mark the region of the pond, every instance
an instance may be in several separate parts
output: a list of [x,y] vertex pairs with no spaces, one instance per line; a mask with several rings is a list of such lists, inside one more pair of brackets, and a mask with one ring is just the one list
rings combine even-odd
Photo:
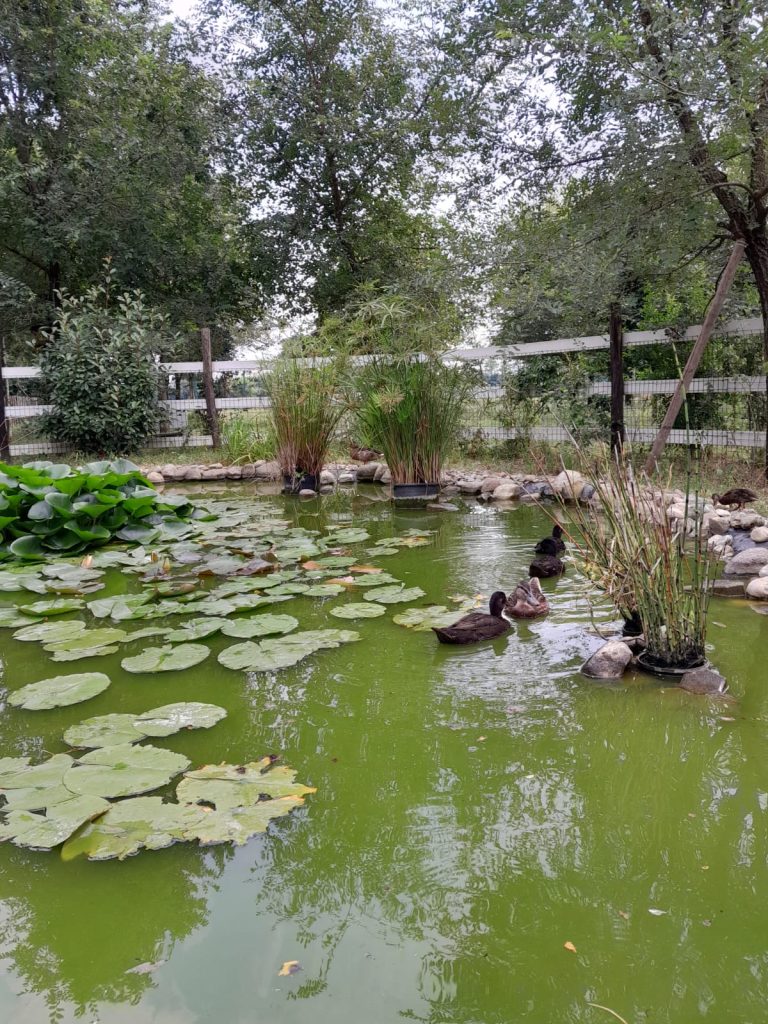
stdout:
[[[427,595],[410,605],[390,605],[381,618],[348,622],[331,616],[330,609],[361,597],[292,598],[271,611],[296,615],[303,629],[353,627],[362,639],[275,672],[249,675],[220,666],[214,655],[238,641],[218,634],[201,641],[215,654],[180,673],[128,674],[119,663],[127,652],[54,666],[39,644],[12,640],[10,628],[0,632],[6,689],[63,672],[104,671],[112,678],[111,688],[83,704],[35,713],[6,706],[0,718],[0,752],[37,759],[67,750],[61,733],[84,718],[119,711],[141,712],[176,700],[221,704],[228,716],[210,729],[187,731],[150,743],[186,755],[195,766],[219,761],[242,763],[275,753],[317,792],[242,847],[181,844],[101,863],[0,844],[0,1019],[7,1024],[86,1021],[108,1024],[386,1024],[403,1019],[442,1024],[610,1021],[607,1006],[630,1022],[763,1022],[768,996],[765,908],[768,904],[768,690],[764,687],[768,620],[739,602],[712,602],[711,657],[731,683],[732,703],[691,696],[640,676],[603,686],[578,675],[581,662],[597,647],[582,582],[574,572],[543,584],[553,609],[547,619],[518,623],[508,636],[474,647],[448,647],[391,621],[404,608],[508,588],[525,575],[534,540],[550,531],[542,511],[524,506],[503,512],[468,503],[455,515],[402,510],[363,497],[302,505],[242,487],[227,496],[312,530],[355,523],[375,539],[432,529],[432,543],[379,558],[362,554],[374,541],[350,546],[355,553]],[[97,596],[140,589],[136,578],[114,568]],[[299,961],[296,974],[278,975],[285,961]],[[146,973],[126,973],[142,964],[158,965]]]

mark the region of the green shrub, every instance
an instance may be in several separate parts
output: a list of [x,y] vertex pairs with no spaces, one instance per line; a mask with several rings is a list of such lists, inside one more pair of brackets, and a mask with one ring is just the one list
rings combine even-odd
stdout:
[[268,424],[263,421],[258,413],[244,412],[228,413],[221,423],[221,448],[226,461],[233,464],[251,462],[272,458],[275,453],[275,440],[274,435]]
[[160,417],[158,402],[159,371],[157,357],[166,329],[165,317],[148,307],[139,292],[123,293],[111,302],[109,273],[105,282],[91,289],[82,297],[63,297],[56,326],[49,334],[41,362],[41,374],[48,401],[53,408],[43,419],[44,430],[51,439],[88,453],[117,454],[138,449],[156,429]]
[[19,467],[0,463],[0,561],[14,557],[27,560],[42,560],[49,557],[75,555],[113,540],[149,544],[157,540],[176,540],[189,531],[184,519],[195,515],[192,505],[183,498],[161,495],[152,487],[133,463],[120,459],[113,461],[91,462],[76,470],[68,465],[40,461]]

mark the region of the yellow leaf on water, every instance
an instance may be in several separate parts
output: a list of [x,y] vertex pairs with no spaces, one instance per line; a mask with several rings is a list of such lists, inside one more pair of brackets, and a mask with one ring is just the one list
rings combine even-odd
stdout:
[[629,913],[621,910],[617,911],[621,917],[626,920],[629,920],[630,916]]
[[283,964],[277,976],[289,976],[301,970],[301,967],[299,961],[293,960],[283,962]]
[[575,953],[577,952],[575,945],[569,941],[564,942],[564,948],[569,951]]

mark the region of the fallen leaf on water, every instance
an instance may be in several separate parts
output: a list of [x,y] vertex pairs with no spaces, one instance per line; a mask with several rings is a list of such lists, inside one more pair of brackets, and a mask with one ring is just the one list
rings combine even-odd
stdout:
[[708,871],[709,869],[709,865],[701,865],[701,870],[704,871]]
[[654,916],[663,916],[667,914],[667,911],[661,909],[655,908],[649,908],[648,912]]
[[478,742],[481,742],[486,740],[486,736],[482,736],[478,737]]
[[166,960],[160,960],[156,962],[145,962],[138,965],[125,971],[128,974],[137,974],[142,975],[151,973],[167,962]]
[[380,568],[366,565],[352,565],[349,570],[351,573],[366,574],[378,574],[384,571]]
[[696,814],[692,812],[688,812],[688,817],[693,819],[694,818],[696,817]]
[[567,941],[563,944],[565,949],[573,953],[577,952],[575,945],[571,941]]
[[719,716],[721,721],[730,722],[736,721],[735,717],[731,716]]
[[351,586],[355,584],[355,579],[351,576],[344,577],[340,577],[329,579],[325,583],[332,584],[338,584],[344,586]]
[[293,960],[283,962],[283,964],[277,976],[289,976],[301,970],[301,966],[299,961]]
[[309,571],[318,570],[324,568],[316,561],[311,560],[306,562],[302,563],[302,569]]
[[712,923],[710,919],[705,919],[703,920],[702,921],[702,925],[706,927],[710,927]]
[[620,910],[618,912],[621,917],[625,920],[629,920],[630,916],[631,915],[627,912]]

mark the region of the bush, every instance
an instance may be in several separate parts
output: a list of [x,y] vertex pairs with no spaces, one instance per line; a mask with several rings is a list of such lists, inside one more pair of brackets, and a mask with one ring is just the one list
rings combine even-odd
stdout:
[[259,413],[236,412],[226,415],[221,426],[221,446],[225,459],[232,464],[253,462],[273,458],[275,451],[275,438],[268,425],[260,421]]
[[83,297],[63,297],[56,328],[49,332],[41,361],[41,372],[48,402],[54,407],[43,419],[43,429],[51,439],[85,452],[103,454],[117,454],[138,450],[155,430],[160,418],[158,402],[159,369],[156,357],[166,330],[166,318],[146,305],[140,292],[122,293],[112,304],[110,296],[110,278],[108,273],[105,282],[91,289]]

